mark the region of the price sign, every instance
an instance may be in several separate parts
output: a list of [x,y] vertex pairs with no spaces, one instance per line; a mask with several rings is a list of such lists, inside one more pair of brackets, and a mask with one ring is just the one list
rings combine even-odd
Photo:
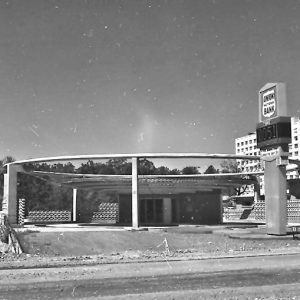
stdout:
[[269,125],[264,125],[264,122],[257,125],[256,133],[257,135],[257,147],[261,149],[266,148],[277,146],[283,144],[287,144],[291,142],[291,125],[289,117],[279,117],[271,120]]

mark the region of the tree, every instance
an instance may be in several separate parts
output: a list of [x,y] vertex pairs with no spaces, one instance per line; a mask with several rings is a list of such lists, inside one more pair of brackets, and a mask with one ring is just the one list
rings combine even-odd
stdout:
[[212,165],[210,165],[206,170],[204,173],[205,174],[215,174],[219,173],[219,170],[215,169],[216,168]]
[[[228,159],[223,161],[222,161],[220,165],[222,169],[222,173],[241,173],[241,169],[240,169],[238,164],[236,160]],[[247,189],[247,185],[242,186],[237,188],[234,188],[235,191],[237,196],[244,194]]]
[[130,175],[132,171],[132,166],[131,162],[128,162],[126,158],[118,158],[116,159],[111,159],[105,164],[108,166],[113,170],[114,174],[123,175]]
[[156,168],[155,173],[157,175],[167,175],[171,173],[169,172],[171,172],[169,168],[164,166],[159,166],[161,167]]
[[188,167],[184,167],[182,170],[182,174],[186,175],[193,174],[199,174],[199,171],[197,167],[193,166],[186,166]]
[[221,168],[221,172],[224,173],[237,173],[241,172],[241,169],[240,169],[236,160],[228,159],[227,160],[223,160],[220,164]]
[[[50,176],[46,174],[41,177],[37,177],[33,174],[18,173],[18,198],[22,198],[26,199],[26,206],[27,210],[42,210],[71,209],[72,205],[72,190],[61,186],[50,181]],[[75,168],[71,162],[65,164],[59,163],[54,164],[40,163],[30,163],[23,166],[25,170],[29,172],[32,171],[53,172],[58,173],[75,173]]]
[[140,159],[138,165],[138,173],[141,175],[154,175],[156,171],[156,167],[155,167],[154,163],[146,159]]
[[51,165],[50,167],[50,171],[52,172],[65,173],[74,173],[75,171],[75,167],[72,163],[68,162],[69,163],[63,164],[59,163]]
[[3,175],[6,171],[5,165],[9,163],[13,162],[16,160],[11,156],[7,156],[5,157],[1,160],[0,161],[0,173],[2,177]]
[[80,167],[76,170],[77,173],[84,174],[115,174],[112,166],[106,165],[102,163],[95,163],[94,161],[90,160],[89,159],[86,163],[82,163]]
[[169,171],[171,172],[167,175],[180,175],[181,173],[181,171],[176,168]]
[[15,160],[12,156],[7,156],[5,157],[4,157],[2,161],[3,165],[6,164],[16,161]]

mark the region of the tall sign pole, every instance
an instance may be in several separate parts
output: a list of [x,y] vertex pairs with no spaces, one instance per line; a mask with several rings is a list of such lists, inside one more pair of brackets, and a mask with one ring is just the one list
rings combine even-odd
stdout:
[[[257,140],[257,147],[262,150],[266,150],[266,154],[262,158],[265,168],[264,175],[266,220],[267,234],[274,235],[286,235],[287,219],[287,194],[286,171],[286,166],[288,163],[288,145],[291,141],[291,118],[287,116],[287,109],[286,88],[284,83],[268,83],[259,90],[259,122],[256,126]],[[276,154],[267,155],[271,151]]]

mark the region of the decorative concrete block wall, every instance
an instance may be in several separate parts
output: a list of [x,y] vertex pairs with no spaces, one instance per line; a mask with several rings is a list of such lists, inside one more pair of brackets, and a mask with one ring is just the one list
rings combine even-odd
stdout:
[[18,199],[17,216],[17,220],[19,225],[24,225],[25,213],[25,207],[26,203],[25,199]]
[[265,222],[265,202],[263,201],[257,201],[254,206],[254,212],[255,220]]
[[[287,201],[287,215],[288,223],[300,223],[300,199],[291,199]],[[255,220],[265,222],[265,202],[263,201],[257,201],[254,208],[255,214]]]
[[69,211],[29,211],[27,218],[29,222],[35,223],[40,222],[47,223],[66,222],[70,222],[71,220],[71,212]]
[[117,203],[100,203],[98,210],[99,211],[93,212],[92,219],[92,223],[112,224],[119,222],[119,204]]
[[[239,208],[224,208],[223,217],[225,221],[246,219],[250,221],[253,220],[265,222],[265,202],[260,200],[256,202],[253,209]],[[291,199],[287,201],[287,213],[288,223],[300,223],[300,199]]]
[[288,199],[287,205],[288,219],[288,223],[300,223],[300,199],[290,199],[289,201]]

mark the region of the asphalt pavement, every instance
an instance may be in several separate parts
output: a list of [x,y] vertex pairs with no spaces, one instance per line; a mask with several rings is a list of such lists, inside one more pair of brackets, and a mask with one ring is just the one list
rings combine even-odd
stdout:
[[[125,299],[129,297],[138,296],[142,298],[151,295],[157,299],[178,299],[169,297],[173,295],[179,295],[184,289],[189,294],[196,296],[214,290],[224,295],[228,295],[228,292],[241,288],[247,288],[251,293],[256,290],[259,295],[261,289],[268,289],[268,295],[274,295],[274,290],[280,286],[277,295],[285,292],[291,296],[289,299],[297,299],[300,291],[300,254],[290,255],[217,259],[211,259],[195,261],[184,261],[139,263],[74,267],[39,269],[33,269],[5,270],[1,271],[0,286],[0,299],[94,299],[104,297],[112,299]],[[232,299],[245,299],[237,297]],[[163,294],[167,298],[161,297]]]

